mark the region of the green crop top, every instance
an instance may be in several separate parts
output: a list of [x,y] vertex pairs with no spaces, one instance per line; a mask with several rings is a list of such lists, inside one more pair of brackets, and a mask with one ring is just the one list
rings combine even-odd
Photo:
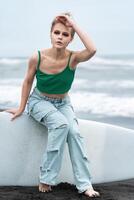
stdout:
[[36,81],[36,86],[39,91],[48,93],[49,94],[62,94],[68,92],[71,87],[72,83],[74,79],[75,71],[75,69],[71,69],[69,66],[69,62],[71,57],[72,52],[70,53],[67,65],[65,69],[59,73],[53,74],[48,74],[41,71],[39,67],[40,65],[41,58],[40,51],[38,51],[38,56],[39,56],[37,68],[36,74],[36,78],[37,82]]

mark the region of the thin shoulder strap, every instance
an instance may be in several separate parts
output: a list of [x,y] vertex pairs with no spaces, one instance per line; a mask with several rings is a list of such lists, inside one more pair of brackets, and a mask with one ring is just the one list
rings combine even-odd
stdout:
[[41,55],[39,49],[38,52],[38,61],[37,68],[35,69],[39,69],[40,64],[41,60]]
[[72,51],[71,50],[69,57],[67,66],[68,64],[69,66],[71,55],[72,55]]

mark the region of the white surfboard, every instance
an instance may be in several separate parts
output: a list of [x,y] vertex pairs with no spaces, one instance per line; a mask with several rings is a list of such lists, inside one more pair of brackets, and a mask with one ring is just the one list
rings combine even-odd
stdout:
[[[28,115],[24,114],[13,121],[10,120],[12,115],[10,113],[2,112],[0,114],[0,185],[20,185],[33,186],[38,185],[39,181],[39,169],[42,156],[46,148],[47,140],[47,129],[30,117]],[[87,151],[90,162],[90,168],[92,176],[92,183],[98,183],[121,180],[132,178],[134,178],[134,130],[124,128],[103,123],[93,121],[78,119],[80,129],[81,133],[84,137],[86,151]],[[58,182],[66,182],[74,184],[73,174],[68,149],[67,142],[65,148],[62,164],[62,168],[58,177]]]

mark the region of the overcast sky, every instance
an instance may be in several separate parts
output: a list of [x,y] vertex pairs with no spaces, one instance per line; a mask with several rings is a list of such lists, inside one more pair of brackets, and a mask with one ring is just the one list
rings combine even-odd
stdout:
[[[69,11],[73,14],[74,18],[77,23],[83,30],[83,31],[87,32],[94,42],[97,48],[97,53],[101,55],[108,54],[134,54],[134,43],[133,39],[134,35],[134,26],[133,24],[134,14],[133,10],[134,6],[134,1],[132,0],[122,1],[124,0],[88,0],[0,0],[0,57],[7,57],[28,56],[33,53],[36,49],[46,48],[50,48],[50,41],[49,34],[51,22],[55,16],[61,12]],[[81,49],[84,47],[78,36],[76,35],[74,40],[68,48],[75,50],[76,49]]]

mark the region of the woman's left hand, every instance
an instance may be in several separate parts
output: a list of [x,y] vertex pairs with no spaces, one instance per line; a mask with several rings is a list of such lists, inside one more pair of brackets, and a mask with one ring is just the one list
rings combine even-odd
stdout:
[[65,24],[65,26],[69,27],[73,27],[74,23],[75,23],[73,19],[71,19],[73,18],[69,16],[64,14],[59,14],[61,15],[56,16],[56,20],[60,21]]

